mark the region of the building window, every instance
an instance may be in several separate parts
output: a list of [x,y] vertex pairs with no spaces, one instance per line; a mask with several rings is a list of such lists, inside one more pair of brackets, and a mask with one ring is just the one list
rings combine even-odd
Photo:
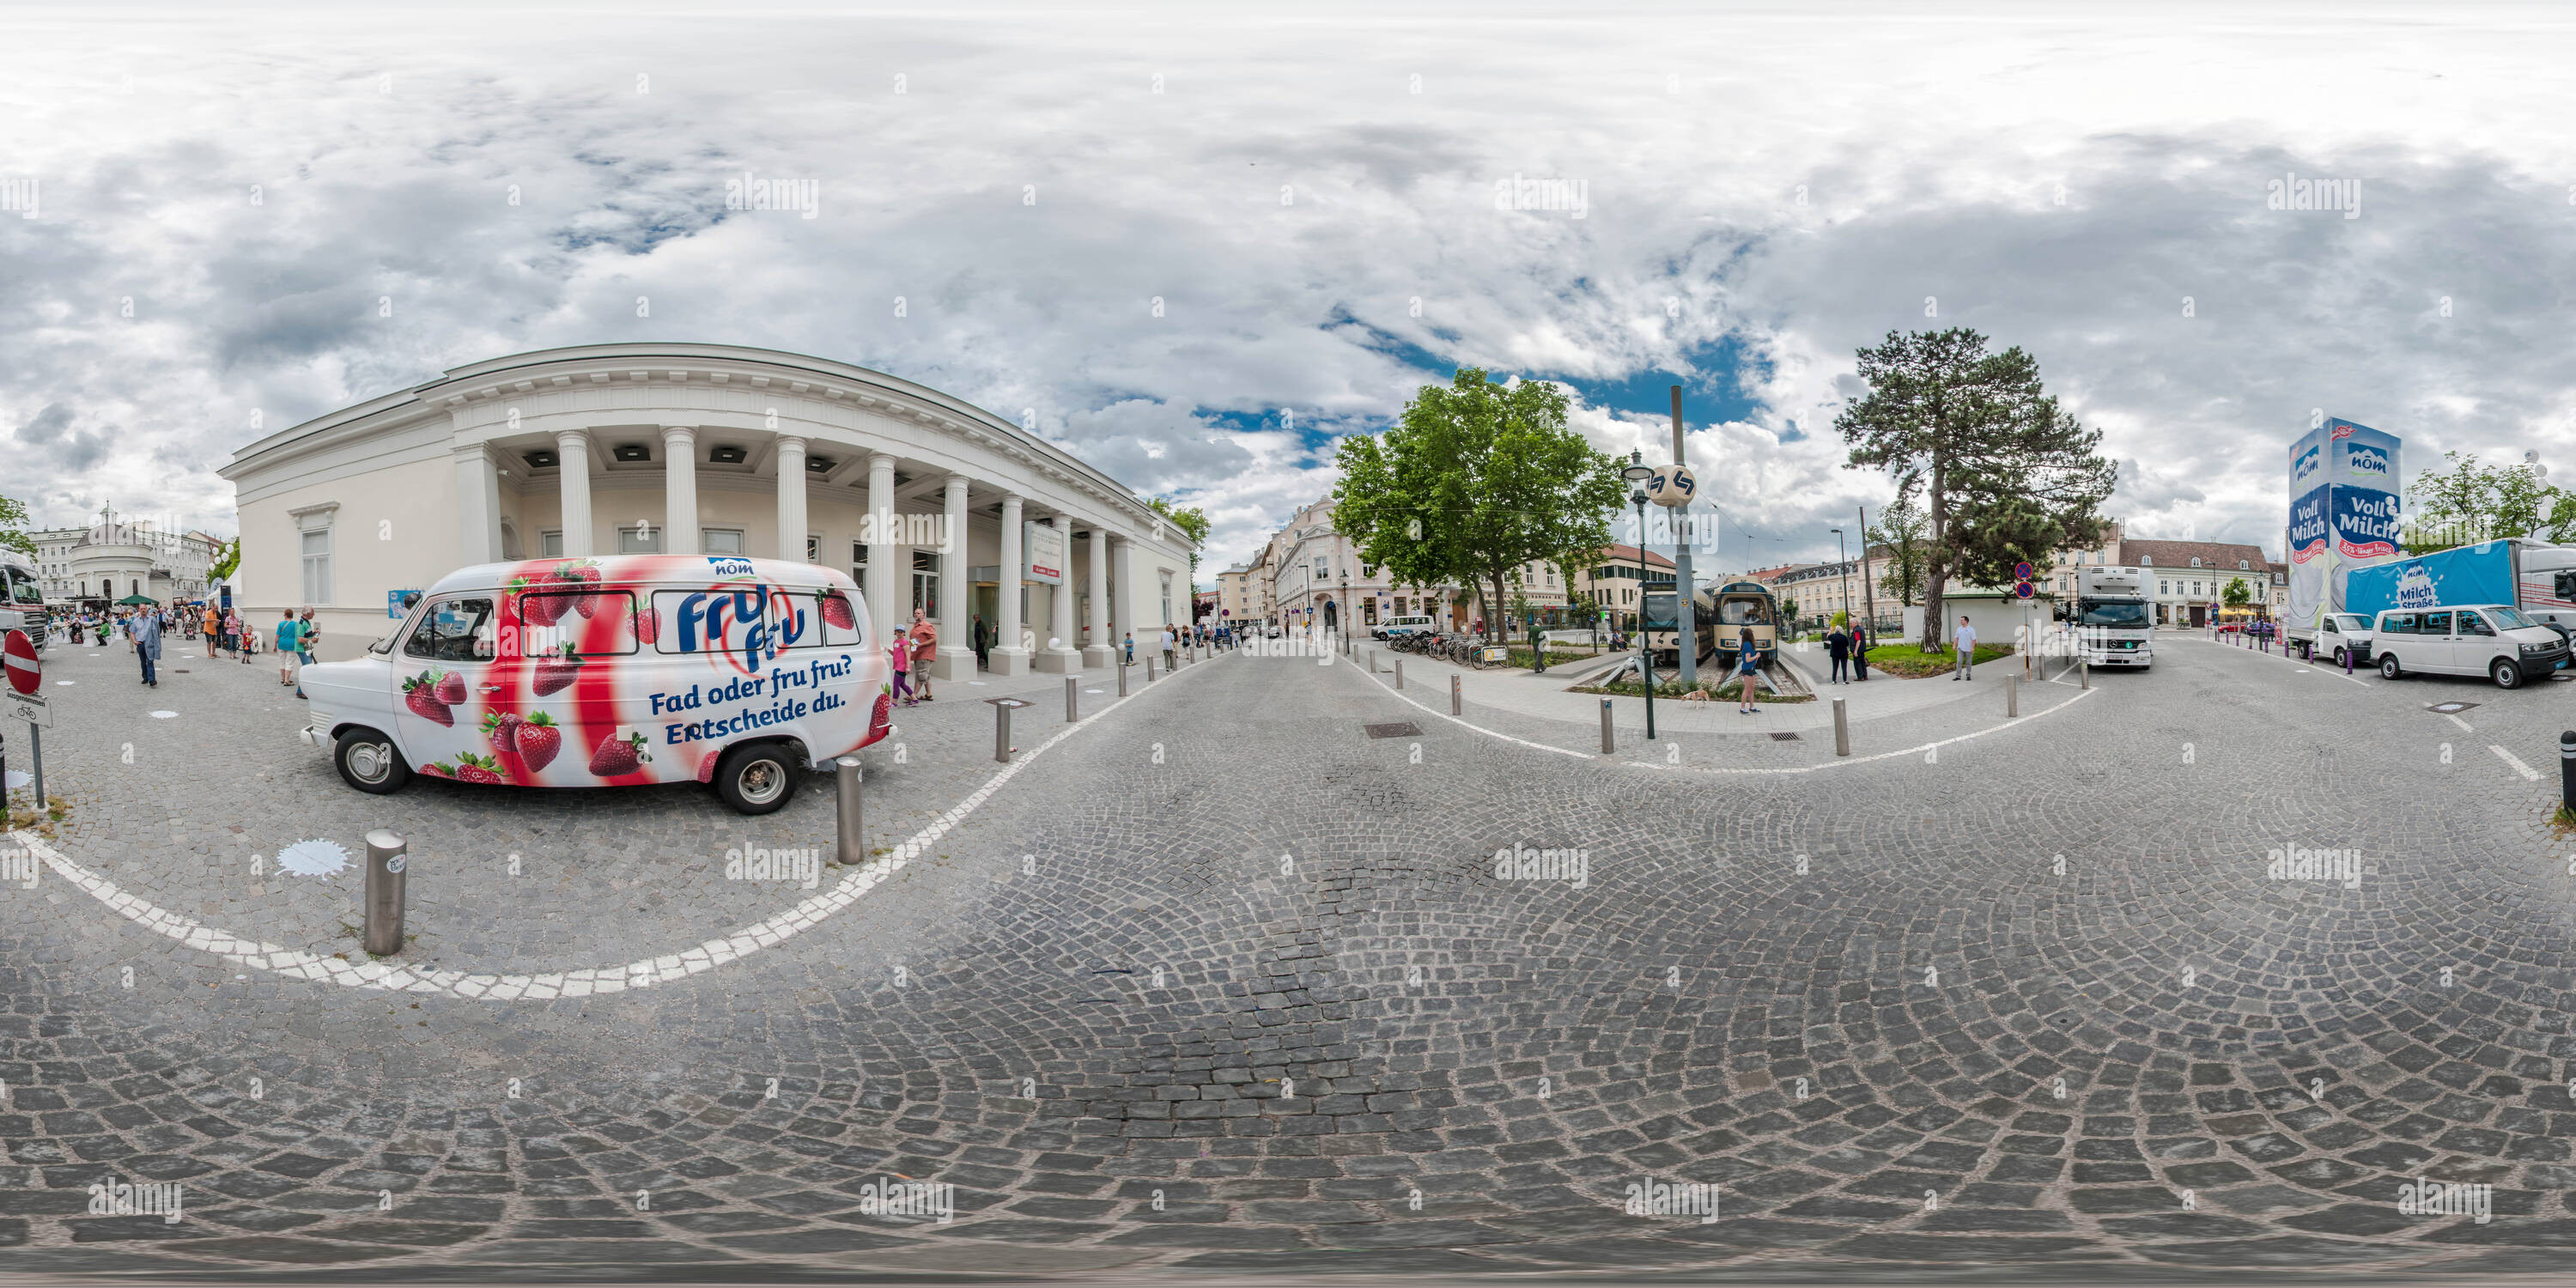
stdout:
[[623,529],[619,530],[619,553],[628,555],[661,553],[662,548],[662,529],[656,528]]
[[702,532],[702,553],[709,555],[741,556],[744,552],[744,534],[742,530],[732,529],[707,529]]
[[853,579],[863,590],[867,587],[868,545],[862,542],[852,541],[852,567],[851,571]]
[[561,530],[548,530],[541,533],[541,555],[546,558],[561,558],[564,552],[563,534]]
[[820,535],[809,534],[806,539],[805,550],[805,560],[809,563],[819,563],[819,551]]
[[[332,601],[331,560],[332,548],[331,529],[325,517],[320,526],[307,528],[300,535],[302,602],[307,605],[329,605]],[[140,594],[139,583],[135,593]]]

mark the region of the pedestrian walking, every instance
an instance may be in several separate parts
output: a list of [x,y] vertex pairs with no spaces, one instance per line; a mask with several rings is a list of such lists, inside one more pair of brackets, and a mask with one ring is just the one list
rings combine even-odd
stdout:
[[157,614],[143,618],[131,637],[132,645],[140,659],[141,684],[157,688],[156,664],[160,659],[162,644],[162,628]]
[[917,704],[912,696],[909,683],[911,667],[909,646],[903,628],[896,628],[889,650],[892,671],[892,695],[898,705],[909,707]]
[[931,668],[936,656],[937,632],[935,624],[928,618],[925,610],[916,608],[911,632],[915,678],[920,701],[933,701]]
[[1132,666],[1134,662],[1135,644],[1131,630],[1124,637],[1124,656],[1125,664]]
[[1161,633],[1160,644],[1165,666],[1167,672],[1177,668],[1177,656],[1176,637],[1172,626],[1167,624]]
[[1963,614],[1954,633],[1953,642],[1955,657],[1954,681],[1973,679],[1973,657],[1977,635],[1967,616]]
[[989,651],[991,644],[991,630],[979,614],[974,616],[971,628],[971,645],[977,659],[978,669],[988,669]]
[[297,638],[300,628],[292,609],[282,610],[281,620],[274,629],[274,646],[280,661],[279,681],[282,687],[293,685],[301,696],[300,682],[293,675],[300,660]]
[[1868,645],[1868,640],[1866,627],[1856,623],[1852,632],[1852,652],[1854,682],[1863,681],[1867,678],[1867,667],[1866,656]]
[[1756,678],[1759,663],[1757,646],[1749,629],[1740,631],[1738,656],[1736,669],[1739,683],[1739,713],[1759,713],[1755,700]]
[[1849,661],[1851,638],[1839,624],[1829,631],[1824,641],[1831,661],[1831,676],[1829,683],[1849,683]]

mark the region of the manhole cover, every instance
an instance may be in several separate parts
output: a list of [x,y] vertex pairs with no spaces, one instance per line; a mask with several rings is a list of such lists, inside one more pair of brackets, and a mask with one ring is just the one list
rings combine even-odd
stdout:
[[1792,741],[1801,740],[1801,735],[1795,732],[1776,731],[1770,733],[1769,737],[1775,741]]
[[2444,714],[2455,714],[2479,706],[2478,703],[2451,701],[2428,706],[2428,711]]
[[1411,722],[1390,722],[1388,723],[1374,723],[1363,725],[1368,737],[1377,739],[1420,736],[1421,732],[1418,726]]

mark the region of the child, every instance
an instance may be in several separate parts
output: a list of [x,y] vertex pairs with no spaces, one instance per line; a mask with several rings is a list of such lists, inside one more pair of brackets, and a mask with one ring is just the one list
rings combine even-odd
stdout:
[[892,694],[899,704],[908,707],[917,703],[910,695],[909,679],[910,663],[910,649],[903,630],[899,628],[893,632],[893,639],[889,650],[892,664]]
[[1125,664],[1133,666],[1135,646],[1132,631],[1126,634],[1124,638],[1124,648]]

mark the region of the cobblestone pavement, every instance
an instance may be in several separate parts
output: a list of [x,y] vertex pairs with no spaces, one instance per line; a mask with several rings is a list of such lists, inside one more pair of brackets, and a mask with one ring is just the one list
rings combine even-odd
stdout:
[[[2571,690],[2358,679],[2209,645],[2027,704],[2018,722],[1957,702],[1866,726],[1871,751],[1987,733],[1914,754],[1775,775],[1833,759],[1812,741],[1692,734],[1679,766],[1629,737],[1607,758],[1582,726],[1496,712],[1491,735],[1413,707],[1350,665],[1231,656],[1185,668],[1063,736],[900,872],[806,931],[706,974],[608,996],[503,1002],[347,988],[241,969],[142,928],[52,872],[0,889],[1,1270],[719,1277],[896,1272],[1559,1273],[1699,1268],[1717,1277],[2168,1276],[2290,1270],[2502,1274],[2558,1270],[2576,1235],[2576,1036],[2568,1026],[2571,847],[2546,829],[2548,755]],[[727,851],[829,849],[832,817],[823,781],[770,819],[736,819],[694,787],[538,793],[424,782],[390,799],[351,793],[292,733],[303,713],[264,668],[180,658],[160,690],[138,689],[122,653],[57,649],[49,775],[78,811],[49,849],[167,911],[278,944],[355,957],[356,876],[280,873],[281,850],[388,826],[414,839],[410,958],[461,971],[556,971],[676,951],[810,898],[799,882],[727,879]],[[869,759],[870,835],[893,848],[993,777],[989,696],[1020,691],[1023,750],[1063,732],[1059,679],[945,687]],[[179,1182],[183,1215],[90,1215],[92,1183]],[[1716,1217],[1623,1211],[1631,1187],[1717,1185]],[[2418,1180],[2491,1185],[2490,1218],[2400,1202]],[[953,1221],[875,1209],[890,1181],[953,1185]],[[2270,850],[2323,851],[2325,879],[2276,879]]]

